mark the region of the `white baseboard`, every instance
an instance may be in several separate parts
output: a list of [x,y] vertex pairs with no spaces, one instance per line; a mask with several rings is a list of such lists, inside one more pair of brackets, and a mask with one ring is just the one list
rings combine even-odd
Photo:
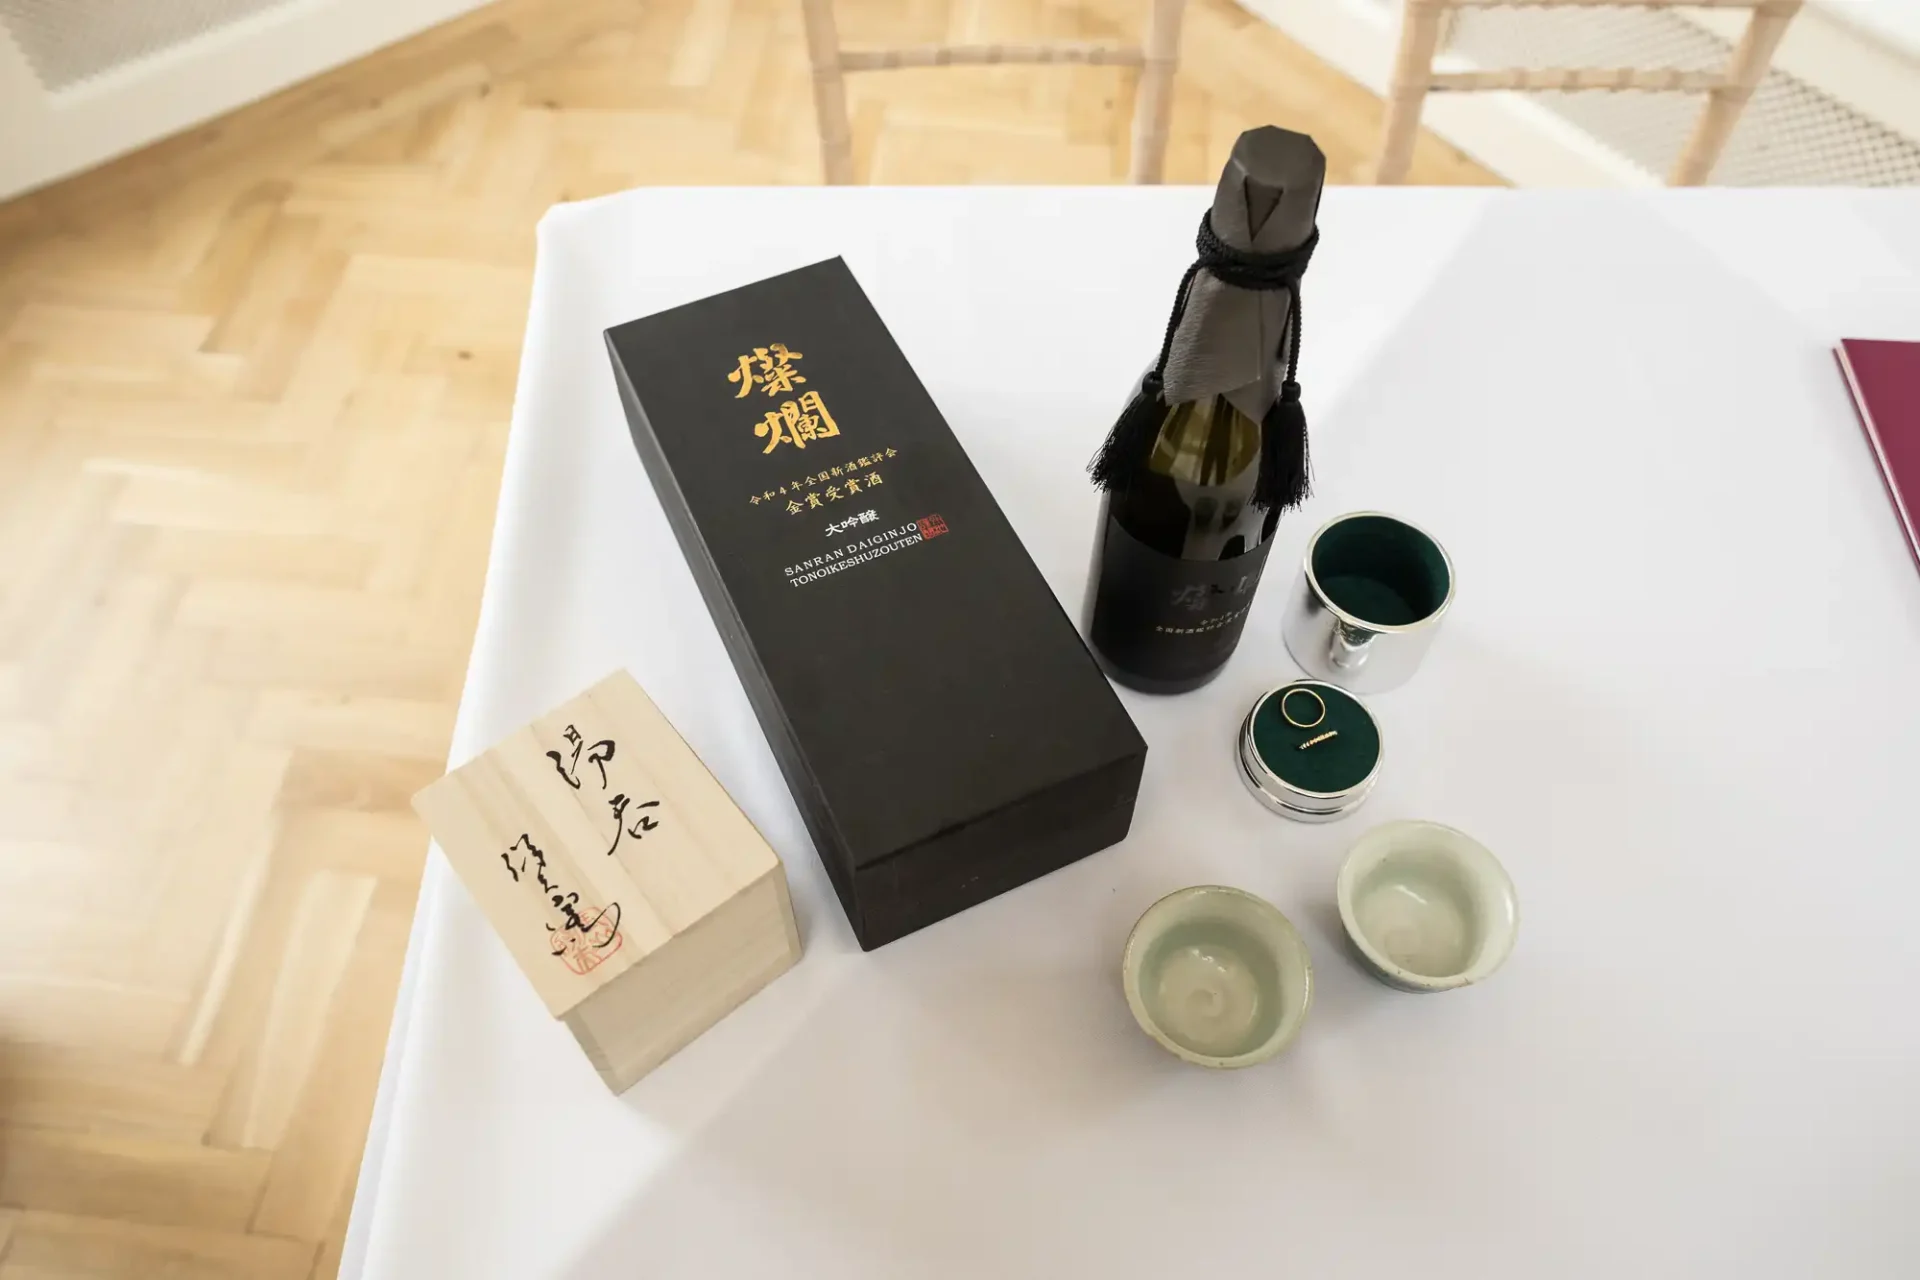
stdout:
[[477,7],[485,0],[293,0],[59,91],[43,88],[21,50],[0,30],[0,196],[5,198],[80,171],[231,110]]

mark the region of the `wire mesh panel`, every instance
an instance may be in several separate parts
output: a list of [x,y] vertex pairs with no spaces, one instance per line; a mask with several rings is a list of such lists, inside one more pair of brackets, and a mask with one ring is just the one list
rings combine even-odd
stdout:
[[[1920,146],[1775,68],[1757,89],[1710,178],[1717,185],[1920,185]],[[1485,67],[1667,67],[1714,72],[1725,66],[1732,44],[1673,13],[1633,9],[1473,9],[1459,11],[1447,47]],[[1683,147],[1706,100],[1701,94],[1622,93],[1538,93],[1529,97],[1649,171],[1664,176]]]
[[0,26],[19,48],[41,84],[51,92],[196,38],[252,14],[279,7],[291,0],[0,0]]

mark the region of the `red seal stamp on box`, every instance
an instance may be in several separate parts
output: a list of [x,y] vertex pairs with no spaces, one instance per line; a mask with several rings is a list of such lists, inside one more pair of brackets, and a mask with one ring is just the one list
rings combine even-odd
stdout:
[[570,924],[551,932],[549,941],[552,952],[571,972],[583,975],[591,971],[620,949],[623,939],[618,929],[619,908],[616,904],[606,909],[590,908],[578,914],[579,925]]
[[916,523],[923,539],[931,539],[950,532],[947,523],[942,516],[935,514],[923,518]]

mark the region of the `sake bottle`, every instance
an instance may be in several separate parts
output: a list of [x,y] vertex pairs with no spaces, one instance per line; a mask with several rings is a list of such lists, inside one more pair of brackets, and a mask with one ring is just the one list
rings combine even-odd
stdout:
[[1297,378],[1300,327],[1299,282],[1317,239],[1317,215],[1325,159],[1309,137],[1267,126],[1240,135],[1197,236],[1197,258],[1181,283],[1160,350],[1090,469],[1104,495],[1089,581],[1086,626],[1091,647],[1107,673],[1119,683],[1148,692],[1179,693],[1199,687],[1217,675],[1239,644],[1281,513],[1306,498],[1309,475],[1305,424]]

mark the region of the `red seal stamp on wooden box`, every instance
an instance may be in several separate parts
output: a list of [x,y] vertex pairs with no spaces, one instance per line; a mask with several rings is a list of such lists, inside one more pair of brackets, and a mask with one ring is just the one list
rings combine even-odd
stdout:
[[620,907],[616,904],[609,908],[588,907],[577,912],[579,923],[553,928],[549,939],[552,952],[572,973],[585,975],[621,949],[622,937],[618,928]]

